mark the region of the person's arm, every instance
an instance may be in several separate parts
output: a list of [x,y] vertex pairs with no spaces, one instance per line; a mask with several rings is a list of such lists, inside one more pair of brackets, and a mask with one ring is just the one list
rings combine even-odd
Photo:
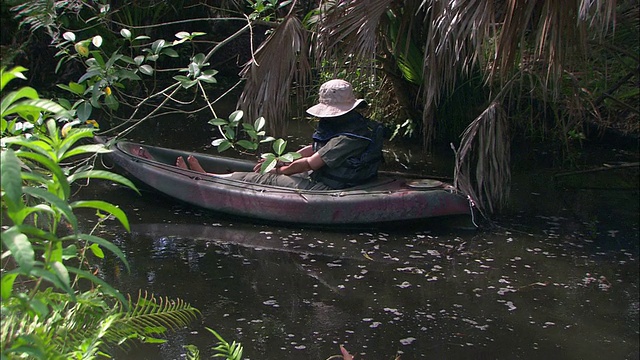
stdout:
[[308,157],[312,156],[314,152],[313,150],[313,146],[312,145],[308,145],[298,150],[297,153],[301,154],[302,157]]
[[280,167],[275,169],[276,174],[292,175],[300,173],[311,170],[316,170],[324,166],[325,164],[321,157],[318,153],[313,153],[313,155],[306,157],[300,158],[287,165],[284,165]]
[[[314,154],[313,147],[312,145],[308,145],[296,151],[304,158],[309,157],[313,155]],[[260,172],[261,167],[263,162],[265,161],[264,159],[260,159],[256,164],[253,169],[254,172]],[[280,163],[276,167],[281,167],[285,165],[281,163]],[[275,172],[276,168],[271,171]]]

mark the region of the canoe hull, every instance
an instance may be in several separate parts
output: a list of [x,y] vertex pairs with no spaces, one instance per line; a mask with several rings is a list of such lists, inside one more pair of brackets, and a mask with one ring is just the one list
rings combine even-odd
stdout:
[[[464,197],[444,188],[416,189],[407,185],[407,179],[396,177],[382,177],[368,184],[351,189],[323,191],[300,190],[251,183],[203,174],[171,165],[178,156],[194,155],[208,171],[219,173],[237,171],[251,171],[253,163],[248,161],[162,148],[121,141],[109,147],[114,151],[105,155],[136,179],[169,196],[196,206],[225,213],[279,222],[317,224],[362,224],[414,220],[441,216],[470,214],[469,204]],[[135,154],[135,149],[143,146],[153,160],[140,157]]]

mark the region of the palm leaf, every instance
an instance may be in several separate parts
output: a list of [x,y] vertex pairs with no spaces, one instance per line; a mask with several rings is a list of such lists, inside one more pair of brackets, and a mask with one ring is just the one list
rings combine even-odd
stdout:
[[424,141],[425,145],[429,145],[434,135],[435,123],[433,114],[442,94],[450,93],[454,91],[460,73],[469,73],[474,66],[483,62],[486,43],[483,42],[490,39],[495,22],[493,1],[474,0],[472,1],[449,2],[423,1],[422,5],[425,9],[425,53],[423,61],[423,121]]
[[300,21],[294,15],[289,15],[284,20],[273,32],[257,51],[253,59],[246,64],[241,74],[247,81],[239,102],[239,107],[243,109],[248,116],[249,122],[262,116],[267,120],[267,130],[271,133],[279,136],[284,133],[285,120],[289,113],[290,105],[291,88],[295,83],[300,91],[304,91],[310,71],[307,55],[307,43],[305,31]]
[[[460,148],[456,153],[456,164],[454,174],[454,187],[471,197],[479,211],[486,217],[488,213],[492,213],[497,211],[506,204],[509,192],[511,175],[510,170],[510,142],[507,132],[508,126],[505,113],[498,103],[494,102],[477,118],[467,127],[462,138]],[[475,172],[472,169],[475,161]]]
[[325,1],[322,7],[322,14],[316,30],[316,42],[318,46],[316,54],[317,60],[321,62],[331,59],[345,59],[354,58],[352,65],[371,64],[377,53],[378,39],[378,29],[383,16],[393,2],[392,0],[366,0],[357,2],[339,1]]

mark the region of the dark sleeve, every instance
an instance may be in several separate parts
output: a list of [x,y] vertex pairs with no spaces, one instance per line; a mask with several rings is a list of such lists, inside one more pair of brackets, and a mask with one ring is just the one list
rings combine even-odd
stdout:
[[369,141],[367,140],[340,135],[329,140],[323,147],[317,151],[327,167],[333,168],[341,166],[347,158],[361,154],[369,144]]

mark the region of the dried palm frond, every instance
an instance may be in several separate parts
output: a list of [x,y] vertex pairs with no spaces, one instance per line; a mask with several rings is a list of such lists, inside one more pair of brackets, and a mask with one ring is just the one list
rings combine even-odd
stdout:
[[455,87],[459,72],[468,73],[476,63],[481,64],[487,62],[484,58],[486,42],[492,33],[495,22],[495,13],[494,2],[481,0],[451,2],[429,1],[424,0],[421,5],[425,10],[425,51],[423,63],[423,124],[425,145],[429,145],[434,133],[433,111],[443,93],[451,93]]
[[[506,115],[499,103],[494,102],[466,128],[462,138],[460,148],[456,153],[456,164],[454,172],[454,186],[461,191],[471,197],[480,213],[486,217],[488,213],[494,213],[504,206],[507,202],[509,192],[511,175],[510,170],[510,141],[507,131],[508,127]],[[475,171],[472,170],[474,161],[475,163]]]
[[[547,73],[545,85],[554,91],[552,93],[556,98],[559,94],[560,83],[564,70],[564,66],[570,58],[583,53],[588,39],[605,35],[615,15],[616,1],[600,1],[580,0],[566,1],[508,0],[504,21],[496,46],[495,64],[490,70],[490,77],[498,75],[503,79],[507,78],[513,69],[517,57],[528,62],[529,67],[541,60],[545,67]],[[533,54],[524,53],[531,48],[528,44],[533,45]]]
[[310,71],[310,67],[307,56],[307,35],[300,21],[294,15],[289,15],[284,20],[273,32],[257,51],[253,59],[246,64],[241,74],[247,81],[239,100],[239,107],[245,111],[252,121],[262,115],[267,121],[267,130],[273,134],[280,136],[284,133],[285,119],[289,115],[291,90],[294,82],[302,92],[307,83]]
[[[324,62],[331,59],[351,59],[347,65],[359,66],[363,64],[371,64],[377,53],[379,27],[382,17],[394,0],[367,0],[354,2],[329,0],[322,2],[320,6],[321,11],[316,30],[314,43],[317,47],[315,52],[319,67]],[[341,66],[346,64],[338,64]]]

